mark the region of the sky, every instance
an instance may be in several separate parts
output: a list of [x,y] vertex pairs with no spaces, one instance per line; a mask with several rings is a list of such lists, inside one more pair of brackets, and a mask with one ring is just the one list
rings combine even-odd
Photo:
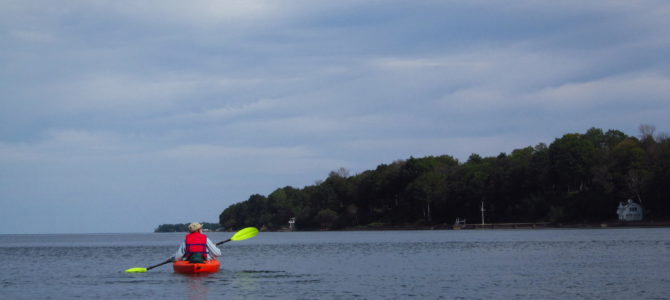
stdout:
[[216,222],[222,210],[255,194],[267,195],[284,185],[301,188],[326,178],[329,172],[344,167],[353,175],[399,159],[448,154],[464,162],[471,153],[489,156],[551,141],[567,133],[583,133],[591,127],[620,130],[635,137],[641,124],[654,125],[659,132],[670,132],[670,1],[651,1],[479,1],[386,1],[256,0],[236,1],[45,1],[1,0],[0,5],[0,234],[152,232],[159,224],[199,221]]

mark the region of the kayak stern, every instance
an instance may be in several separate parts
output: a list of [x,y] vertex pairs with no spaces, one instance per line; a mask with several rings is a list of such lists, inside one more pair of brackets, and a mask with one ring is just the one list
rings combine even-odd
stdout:
[[203,263],[193,263],[186,261],[177,261],[173,263],[173,268],[176,273],[185,274],[213,273],[219,272],[220,268],[220,262],[217,260],[210,260]]

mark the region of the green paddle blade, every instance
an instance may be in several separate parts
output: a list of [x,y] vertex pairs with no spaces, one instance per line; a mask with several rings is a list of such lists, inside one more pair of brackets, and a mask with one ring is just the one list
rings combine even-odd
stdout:
[[247,227],[237,232],[234,236],[229,239],[233,241],[238,241],[248,239],[256,236],[259,232],[257,228],[251,227]]
[[147,272],[147,268],[130,268],[132,269],[128,269],[124,272],[133,273],[142,273]]

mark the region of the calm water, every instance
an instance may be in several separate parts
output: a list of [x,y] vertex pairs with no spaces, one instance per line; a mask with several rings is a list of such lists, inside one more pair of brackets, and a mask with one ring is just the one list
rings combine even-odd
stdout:
[[[98,299],[260,299],[265,298],[288,299],[629,299],[670,299],[670,228],[654,229],[510,230],[415,231],[263,233],[252,239],[221,245],[224,255],[222,272],[202,277],[193,277],[174,274],[170,265],[161,266],[146,273],[131,274],[122,271],[132,267],[146,267],[163,261],[174,253],[184,234],[0,235],[0,256],[3,262],[0,277],[0,299],[70,299],[75,298]],[[231,233],[209,233],[214,242],[227,239]]]

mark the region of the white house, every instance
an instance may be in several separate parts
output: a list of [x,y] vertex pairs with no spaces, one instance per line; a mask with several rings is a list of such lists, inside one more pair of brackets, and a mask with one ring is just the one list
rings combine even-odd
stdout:
[[289,224],[289,230],[291,231],[295,231],[295,217],[291,217],[288,222]]
[[626,203],[620,202],[617,212],[620,221],[641,221],[643,218],[643,209],[641,205],[632,201],[630,198]]

